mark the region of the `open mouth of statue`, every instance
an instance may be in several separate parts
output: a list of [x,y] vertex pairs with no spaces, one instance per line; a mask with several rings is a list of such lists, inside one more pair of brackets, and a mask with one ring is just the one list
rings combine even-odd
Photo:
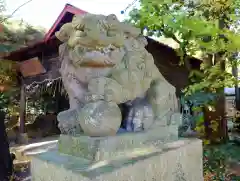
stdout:
[[84,54],[81,50],[81,54],[79,55],[81,58],[80,62],[79,60],[79,65],[82,67],[102,68],[107,67],[111,67],[115,66],[114,60],[112,60],[110,56],[111,52],[115,50],[116,49],[114,46],[110,45],[108,47],[100,48],[98,48],[94,50],[89,49],[85,49],[85,50]]
[[108,64],[98,62],[90,61],[88,62],[84,62],[80,64],[81,67],[85,67],[98,68],[103,68],[112,67],[116,64],[110,64],[112,63]]

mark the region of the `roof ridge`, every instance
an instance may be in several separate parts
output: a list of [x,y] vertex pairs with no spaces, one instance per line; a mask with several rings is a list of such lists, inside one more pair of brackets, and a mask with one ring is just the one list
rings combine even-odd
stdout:
[[86,12],[85,11],[80,9],[80,8],[74,6],[68,3],[66,3],[63,9],[56,20],[55,21],[51,28],[49,30],[46,34],[44,38],[44,41],[46,41],[50,38],[51,38],[52,33],[54,32],[57,26],[61,21],[61,20],[65,15],[68,12],[74,14],[79,14],[77,13],[81,14]]

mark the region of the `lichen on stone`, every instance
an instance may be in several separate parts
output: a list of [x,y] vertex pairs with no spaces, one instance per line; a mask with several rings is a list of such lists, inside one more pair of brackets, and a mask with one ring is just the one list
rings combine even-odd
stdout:
[[[121,114],[114,115],[106,111],[101,111],[103,118],[99,119],[95,116],[95,122],[101,121],[97,126],[91,123],[85,124],[86,119],[92,117],[93,113],[85,108],[90,104],[99,105],[99,101],[103,101],[106,108],[108,107],[110,112],[115,110],[106,105],[114,104],[116,105],[126,103],[130,105],[129,115],[123,119],[131,119],[133,124],[142,130],[151,128],[154,123],[163,119],[171,119],[171,115],[176,114],[177,108],[177,104],[175,92],[175,88],[171,84],[167,82],[154,63],[153,56],[144,48],[147,44],[147,40],[141,33],[140,29],[133,27],[132,25],[120,22],[115,15],[112,14],[107,16],[101,15],[88,14],[74,16],[72,22],[66,24],[56,33],[56,37],[63,42],[59,50],[62,63],[60,71],[64,85],[69,96],[70,104],[70,109],[75,111],[78,114],[86,114],[85,118],[77,116],[75,124],[84,126],[82,132],[90,136],[106,136],[115,134],[119,128],[122,118]],[[65,125],[70,125],[64,112],[58,115],[61,130],[71,130]],[[105,125],[105,128],[101,127],[98,125]],[[166,118],[165,114],[170,115]]]

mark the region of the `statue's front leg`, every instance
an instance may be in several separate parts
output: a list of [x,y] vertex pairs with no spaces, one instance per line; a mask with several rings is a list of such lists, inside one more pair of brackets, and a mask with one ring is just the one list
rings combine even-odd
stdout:
[[77,113],[84,105],[83,99],[86,92],[86,87],[80,82],[76,79],[75,80],[74,75],[70,74],[64,74],[67,76],[63,76],[63,83],[65,87],[68,94],[69,99],[70,109],[65,111],[60,112],[57,117],[58,121],[58,126],[62,134],[64,134],[73,135],[82,133],[82,130],[77,120]]

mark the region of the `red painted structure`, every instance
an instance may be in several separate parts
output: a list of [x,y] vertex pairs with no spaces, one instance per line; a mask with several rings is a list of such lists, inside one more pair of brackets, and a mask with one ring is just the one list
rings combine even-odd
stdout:
[[80,14],[82,14],[87,13],[87,12],[80,9],[69,4],[66,4],[63,10],[60,14],[55,22],[46,35],[45,34],[44,41],[47,42],[53,35],[54,37],[55,32],[59,30],[61,26],[67,22],[68,22],[70,21],[65,21],[68,19],[69,15],[68,16],[69,13],[73,15]]

